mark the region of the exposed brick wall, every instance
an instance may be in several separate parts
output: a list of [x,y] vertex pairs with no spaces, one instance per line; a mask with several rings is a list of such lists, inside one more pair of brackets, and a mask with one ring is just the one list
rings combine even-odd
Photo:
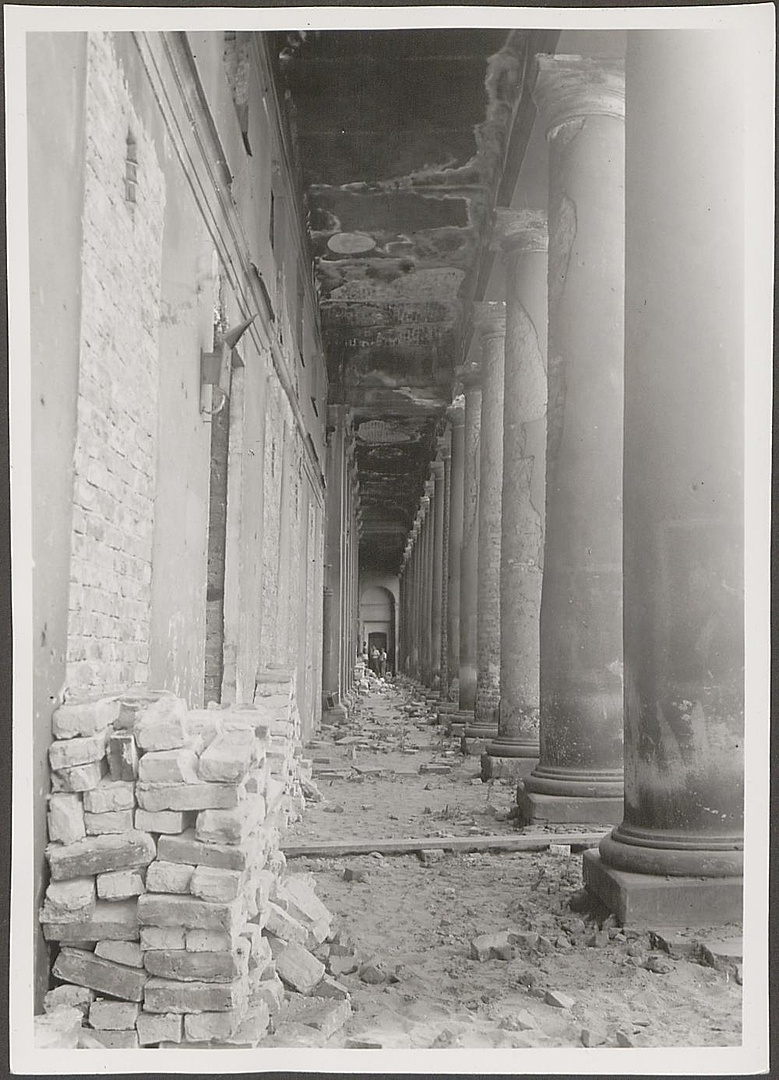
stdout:
[[[103,688],[145,682],[148,668],[153,505],[155,487],[161,254],[165,197],[163,177],[151,142],[133,108],[109,35],[90,33],[88,43],[86,102],[86,159],[83,219],[79,377],[74,475],[72,544],[66,681],[73,687]],[[138,169],[133,202],[127,201],[128,133],[134,138]]]

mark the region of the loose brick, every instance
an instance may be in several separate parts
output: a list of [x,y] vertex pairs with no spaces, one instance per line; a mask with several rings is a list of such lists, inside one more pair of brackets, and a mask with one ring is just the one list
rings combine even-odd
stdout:
[[132,967],[143,968],[143,953],[139,943],[134,941],[104,941],[97,941],[94,954],[99,957]]
[[93,1029],[89,1031],[89,1035],[107,1049],[136,1049],[140,1046],[136,1031],[115,1031],[99,1029]]
[[69,844],[83,838],[86,834],[82,799],[80,795],[73,793],[52,793],[49,797],[48,824],[49,840]]
[[143,1010],[138,1016],[136,1022],[136,1029],[141,1046],[149,1046],[165,1041],[180,1043],[182,1038],[183,1018],[181,1014],[163,1013],[150,1013]]
[[86,919],[79,917],[69,922],[47,922],[41,923],[45,940],[57,941],[63,944],[77,944],[107,940],[137,941],[139,937],[139,928],[136,911],[136,901],[132,900],[113,902],[98,900],[90,916]]
[[187,1039],[194,1041],[208,1041],[216,1039],[226,1039],[237,1031],[246,1014],[246,1008],[239,1008],[221,1012],[202,1012],[184,1016],[184,1032]]
[[144,953],[144,961],[146,969],[152,975],[164,978],[185,981],[198,981],[229,982],[248,974],[248,942],[241,948],[239,942],[234,950],[227,952],[195,952],[182,950],[156,951],[148,951]]
[[248,988],[245,978],[231,983],[222,983],[182,982],[153,977],[149,979],[144,990],[144,1009],[150,1012],[173,1013],[220,1012],[245,1007],[248,999]]
[[148,977],[145,972],[96,957],[92,953],[77,949],[65,947],[61,949],[52,969],[55,976],[65,981],[88,987],[102,993],[128,1001],[141,1001]]
[[157,860],[153,862],[148,866],[146,874],[146,887],[149,892],[184,894],[189,892],[191,879],[195,868],[184,864],[171,863]]
[[308,940],[308,929],[277,905],[269,901],[267,907],[266,930],[280,940],[284,942],[305,945]]
[[212,903],[188,896],[146,893],[137,900],[138,920],[143,925],[168,926],[183,927],[189,929],[216,929],[231,932],[238,932],[244,921],[242,903],[238,900],[228,903]]
[[289,1000],[288,1009],[285,1018],[291,1022],[300,1023],[319,1031],[327,1038],[342,1028],[351,1015],[351,1008],[348,1002],[344,1000],[336,1001],[321,1001],[315,998],[294,998]]
[[93,877],[83,877],[61,882],[52,882],[48,885],[40,918],[43,922],[70,921],[79,918],[88,918],[94,910],[96,903],[95,881]]
[[63,984],[47,992],[44,996],[43,1003],[44,1012],[49,1013],[64,1007],[77,1007],[85,1018],[94,999],[94,991],[85,987],[68,984]]
[[265,802],[263,796],[257,795],[246,799],[232,809],[207,809],[198,814],[195,831],[198,839],[204,842],[242,844],[248,837],[265,819]]
[[83,795],[84,811],[93,814],[132,810],[135,804],[134,789],[134,783],[125,781],[115,781],[105,778],[98,786]]
[[276,890],[276,902],[297,920],[312,926],[323,922],[329,924],[332,920],[332,914],[316,895],[306,875],[291,875],[280,883]]
[[184,699],[163,697],[139,709],[135,717],[133,731],[138,747],[145,751],[175,749],[186,745],[187,733],[186,729],[187,709]]
[[575,1004],[575,999],[562,992],[553,990],[548,990],[544,997],[545,1003],[557,1008],[569,1009]]
[[142,809],[154,812],[165,810],[191,810],[228,809],[237,807],[243,794],[237,787],[224,784],[198,783],[167,784],[151,784],[139,782],[136,789],[137,802]]
[[78,1008],[61,1007],[53,1012],[39,1016],[33,1017],[33,1044],[36,1049],[72,1049],[77,1047],[81,1030],[82,1014]]
[[105,774],[107,766],[105,760],[101,760],[78,766],[53,772],[51,779],[53,792],[85,792],[96,787]]
[[49,749],[49,757],[51,768],[55,770],[62,770],[71,769],[77,766],[96,762],[103,758],[105,753],[106,741],[105,733],[101,732],[87,737],[77,737],[52,743]]
[[348,988],[330,975],[326,974],[314,990],[314,997],[316,997],[350,1001],[350,994]]
[[156,784],[198,783],[198,756],[191,748],[183,747],[177,749],[151,752],[143,754],[139,760],[138,775],[141,782]]
[[177,835],[185,831],[191,825],[191,814],[181,811],[173,811],[169,810],[152,812],[138,808],[135,812],[135,826],[137,830],[153,833],[172,834]]
[[140,946],[142,951],[153,950],[184,949],[188,933],[182,928],[176,927],[141,926],[140,931]]
[[299,944],[288,944],[273,953],[277,971],[284,983],[300,993],[309,994],[321,980],[325,973],[325,966],[309,952]]
[[246,879],[245,874],[240,871],[204,866],[198,866],[195,870],[190,883],[190,893],[202,899],[217,902],[228,902],[237,898]]
[[89,837],[66,846],[48,844],[46,851],[52,880],[62,880],[110,871],[148,865],[156,856],[155,843],[147,833],[130,831],[124,834]]
[[128,899],[142,894],[145,890],[144,875],[142,870],[137,869],[112,871],[98,874],[96,878],[98,896],[102,899],[109,900],[117,900]]
[[52,733],[55,739],[70,739],[81,736],[89,736],[102,732],[118,717],[120,708],[118,700],[103,699],[97,701],[80,703],[76,702],[65,703],[56,709],[52,718]]
[[285,995],[284,985],[276,975],[274,978],[261,981],[252,989],[251,1001],[252,1005],[263,1001],[267,1006],[271,1015],[275,1015],[280,1011]]
[[84,818],[87,835],[97,835],[118,834],[133,830],[133,810],[123,810],[109,811],[102,813],[85,813]]
[[270,1009],[268,1003],[260,1000],[251,1004],[248,1012],[234,1033],[225,1039],[229,1044],[238,1045],[254,1046],[265,1034],[270,1024]]
[[247,775],[255,759],[255,745],[256,741],[253,729],[239,730],[224,731],[214,739],[200,757],[198,768],[198,774],[201,779],[207,781],[240,783]]
[[238,938],[237,933],[229,933],[218,930],[190,930],[186,932],[185,948],[192,952],[216,952],[229,951],[235,948]]
[[134,781],[138,775],[138,751],[134,736],[129,732],[116,732],[109,737],[106,750],[107,762],[111,779],[118,781]]
[[135,1030],[136,1020],[141,1007],[135,1003],[120,1001],[110,1001],[98,1000],[92,1004],[89,1013],[89,1023],[94,1028],[115,1031]]
[[205,749],[222,730],[222,711],[213,709],[193,709],[188,712],[186,723],[186,728],[189,740],[200,740]]

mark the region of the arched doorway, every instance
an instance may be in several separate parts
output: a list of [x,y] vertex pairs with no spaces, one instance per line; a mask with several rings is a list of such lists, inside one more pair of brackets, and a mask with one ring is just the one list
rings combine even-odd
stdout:
[[394,673],[396,661],[395,648],[395,600],[391,591],[383,586],[368,586],[361,592],[360,609],[361,644],[367,647],[369,656],[374,643],[379,650],[386,649],[387,655],[387,673]]

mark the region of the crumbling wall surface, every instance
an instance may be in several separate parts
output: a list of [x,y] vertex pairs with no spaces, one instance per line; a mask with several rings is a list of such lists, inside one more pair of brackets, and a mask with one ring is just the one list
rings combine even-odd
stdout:
[[89,34],[87,48],[85,183],[82,228],[81,317],[66,681],[73,686],[104,688],[145,682],[148,668],[154,488],[155,484],[161,260],[165,189],[154,143],[134,107],[109,34]]
[[46,996],[38,1034],[49,1045],[122,1048],[200,1045],[253,1046],[264,1036],[288,989],[305,994],[315,993],[325,974],[323,965],[308,952],[329,935],[331,918],[300,875],[287,875],[279,843],[281,832],[304,808],[301,786],[310,779],[311,763],[300,757],[300,723],[292,673],[259,678],[255,705],[191,710],[173,694],[141,692],[65,702],[55,713],[50,757],[53,779],[48,818],[50,841],[46,851],[51,879],[38,917],[51,948],[53,987]]

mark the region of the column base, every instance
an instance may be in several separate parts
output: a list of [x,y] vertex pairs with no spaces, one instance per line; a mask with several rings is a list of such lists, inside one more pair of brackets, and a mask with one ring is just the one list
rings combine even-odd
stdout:
[[614,869],[604,864],[597,849],[590,849],[583,853],[583,876],[585,888],[618,918],[623,925],[640,927],[659,926],[689,927],[719,925],[741,921],[743,913],[743,879],[739,877],[675,877],[637,873]]
[[616,825],[623,819],[623,797],[594,797],[547,795],[526,791],[526,781],[518,785],[517,798],[521,821],[524,825],[550,823],[593,824]]
[[458,709],[457,711],[449,716],[448,721],[449,733],[458,738],[462,737],[468,724],[472,721],[473,713]]
[[497,744],[488,742],[486,752],[481,755],[481,778],[483,782],[495,779],[503,779],[518,780],[522,779],[530,773],[537,762],[536,757],[505,756],[491,752]]
[[323,722],[330,724],[340,724],[346,721],[349,715],[347,707],[342,703],[323,711],[322,718]]

